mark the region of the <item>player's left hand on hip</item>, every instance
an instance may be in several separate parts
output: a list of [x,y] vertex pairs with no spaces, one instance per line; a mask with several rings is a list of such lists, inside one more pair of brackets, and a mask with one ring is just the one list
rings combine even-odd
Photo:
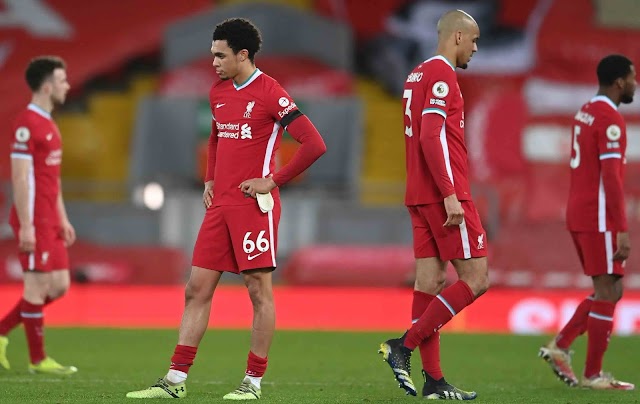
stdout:
[[631,247],[630,245],[629,232],[618,232],[616,242],[617,246],[617,250],[613,256],[613,260],[622,261],[626,260],[629,256]]
[[270,176],[266,178],[255,178],[243,181],[238,187],[245,195],[255,198],[257,193],[264,194],[268,193],[277,186]]
[[459,225],[463,222],[464,218],[464,210],[455,193],[444,199],[444,205],[447,216],[446,222],[442,225],[445,227],[450,226],[455,226]]
[[76,239],[76,235],[74,227],[68,222],[66,222],[61,225],[62,229],[62,236],[64,240],[67,247],[71,246],[75,241]]

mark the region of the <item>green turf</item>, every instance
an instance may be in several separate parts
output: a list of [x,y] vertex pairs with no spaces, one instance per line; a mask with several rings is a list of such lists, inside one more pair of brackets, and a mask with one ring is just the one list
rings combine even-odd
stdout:
[[[63,329],[47,330],[48,352],[61,363],[76,365],[80,370],[77,375],[70,377],[56,377],[27,374],[26,369],[27,356],[22,329],[10,334],[9,357],[14,369],[10,372],[0,372],[0,403],[134,403],[138,401],[124,398],[127,391],[144,388],[165,374],[176,339],[176,332],[168,330]],[[378,403],[414,401],[418,398],[405,396],[394,381],[391,371],[376,353],[379,343],[392,335],[368,333],[278,332],[270,356],[270,365],[263,387],[263,401],[284,403]],[[566,387],[557,381],[545,363],[536,356],[538,348],[548,338],[486,335],[465,335],[443,334],[442,339],[442,359],[448,380],[464,389],[474,389],[479,393],[478,403],[640,403],[640,395],[636,392],[598,392]],[[211,331],[206,335],[188,381],[189,403],[222,402],[221,397],[239,384],[245,368],[248,343],[248,331]],[[639,382],[640,338],[616,338],[612,342],[604,365],[623,381]],[[581,372],[585,348],[583,337],[576,346],[576,373]],[[422,387],[418,355],[414,355],[414,380],[418,388]]]

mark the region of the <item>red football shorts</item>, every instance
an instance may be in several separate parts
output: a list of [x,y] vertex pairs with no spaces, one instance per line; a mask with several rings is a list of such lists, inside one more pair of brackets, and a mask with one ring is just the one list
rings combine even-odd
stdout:
[[[64,270],[69,269],[69,262],[67,250],[59,227],[43,226],[35,226],[35,232],[36,242],[35,251],[31,253],[19,252],[19,260],[24,271],[36,271],[47,272],[57,270]],[[17,241],[18,240],[19,228],[12,225],[12,228]]]
[[413,241],[415,258],[421,258],[438,257],[445,262],[454,259],[466,259],[487,256],[487,243],[486,234],[480,220],[479,214],[472,201],[460,201],[465,213],[463,224],[456,226],[443,226],[447,218],[444,203],[437,203],[424,205],[410,206],[408,208],[411,218],[413,230]]
[[571,232],[572,237],[585,275],[590,276],[609,274],[624,276],[624,263],[621,261],[615,261],[612,259],[617,247],[616,232],[607,231],[605,232]]
[[192,265],[213,270],[237,273],[251,269],[276,267],[277,235],[281,209],[280,203],[276,202],[273,210],[267,213],[262,213],[257,203],[231,206],[217,206],[207,209],[194,248]]

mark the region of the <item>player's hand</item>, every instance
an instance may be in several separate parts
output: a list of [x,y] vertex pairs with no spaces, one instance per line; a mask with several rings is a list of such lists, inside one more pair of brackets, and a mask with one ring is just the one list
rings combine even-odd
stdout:
[[617,232],[617,250],[614,255],[612,260],[621,261],[626,260],[629,256],[631,247],[630,245],[629,232]]
[[270,176],[265,178],[255,178],[243,181],[238,187],[246,196],[250,196],[255,198],[257,193],[266,194],[270,192],[273,189],[277,187],[277,185]]
[[447,215],[447,219],[443,226],[454,226],[459,225],[463,222],[464,216],[464,211],[461,204],[458,200],[455,193],[444,199],[444,204]]
[[64,241],[66,247],[71,247],[69,246],[73,245],[76,240],[76,235],[74,227],[73,227],[69,221],[66,221],[61,224],[61,235]]
[[27,226],[21,226],[19,232],[18,239],[19,237],[19,247],[20,251],[24,252],[28,252],[30,253],[35,251],[36,238],[35,237],[35,229],[33,225]]
[[205,181],[205,186],[203,196],[203,201],[205,208],[208,208],[212,206],[213,194],[213,181],[207,181],[206,183]]

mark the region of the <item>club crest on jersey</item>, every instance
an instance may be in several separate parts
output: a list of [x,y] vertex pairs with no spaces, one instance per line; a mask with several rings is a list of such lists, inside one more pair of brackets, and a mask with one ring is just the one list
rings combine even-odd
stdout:
[[26,127],[20,127],[16,130],[15,135],[15,137],[18,142],[23,143],[27,142],[30,138],[30,132],[28,128]]
[[611,124],[606,130],[606,134],[608,139],[612,141],[616,141],[620,139],[621,135],[621,130],[619,126],[614,124]]
[[432,92],[434,96],[439,98],[443,98],[447,96],[449,92],[449,87],[447,83],[443,81],[439,81],[434,84],[432,88]]
[[244,118],[251,118],[251,116],[252,110],[255,104],[255,101],[252,101],[247,104],[245,113],[244,114]]

